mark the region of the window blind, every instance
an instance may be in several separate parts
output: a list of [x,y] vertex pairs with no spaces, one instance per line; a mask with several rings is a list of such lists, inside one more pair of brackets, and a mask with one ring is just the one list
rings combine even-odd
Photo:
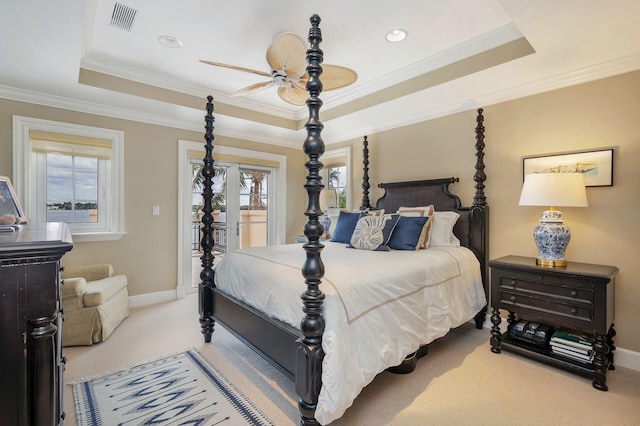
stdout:
[[31,145],[31,150],[34,152],[48,153],[86,157],[102,159],[111,159],[112,147],[112,141],[108,139],[57,133],[37,130],[29,130]]

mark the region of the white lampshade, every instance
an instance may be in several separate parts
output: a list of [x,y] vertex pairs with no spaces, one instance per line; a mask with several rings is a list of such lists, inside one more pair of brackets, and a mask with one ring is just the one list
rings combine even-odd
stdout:
[[534,173],[526,175],[521,194],[519,205],[526,206],[588,207],[583,173]]
[[322,211],[326,211],[328,208],[337,207],[337,194],[335,189],[324,188],[320,194],[320,206]]

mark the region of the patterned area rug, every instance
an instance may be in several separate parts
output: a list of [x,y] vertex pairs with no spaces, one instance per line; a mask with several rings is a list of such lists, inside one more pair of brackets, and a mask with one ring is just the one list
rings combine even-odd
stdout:
[[73,384],[73,390],[78,426],[144,425],[191,425],[208,426],[219,425],[223,426],[240,425],[273,425],[271,421],[262,413],[212,365],[194,349],[95,378]]

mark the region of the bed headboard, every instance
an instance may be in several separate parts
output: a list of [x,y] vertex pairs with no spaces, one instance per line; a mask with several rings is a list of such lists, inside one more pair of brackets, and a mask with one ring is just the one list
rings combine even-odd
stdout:
[[459,178],[443,178],[426,180],[378,184],[380,188],[384,189],[385,193],[376,203],[376,209],[383,209],[387,212],[392,213],[402,206],[407,207],[433,205],[436,211],[456,211],[461,215],[454,228],[454,233],[460,240],[462,245],[473,250],[471,242],[470,221],[470,208],[461,208],[461,202],[459,197],[449,191],[449,185],[458,182]]
[[[385,190],[384,194],[376,203],[376,209],[383,209],[388,213],[396,212],[400,206],[422,206],[433,205],[436,211],[456,211],[461,215],[454,227],[454,233],[460,240],[462,245],[473,251],[480,263],[483,280],[486,290],[488,286],[488,226],[489,210],[484,192],[486,176],[484,172],[484,125],[483,109],[478,109],[475,132],[476,136],[475,152],[476,158],[475,171],[473,179],[475,183],[475,194],[471,207],[462,207],[460,198],[449,191],[449,185],[460,181],[457,177],[389,183],[382,183],[377,186]],[[363,201],[361,209],[365,209],[369,205],[368,192],[369,187],[368,164],[368,145],[365,136],[363,152],[364,173],[363,178]]]

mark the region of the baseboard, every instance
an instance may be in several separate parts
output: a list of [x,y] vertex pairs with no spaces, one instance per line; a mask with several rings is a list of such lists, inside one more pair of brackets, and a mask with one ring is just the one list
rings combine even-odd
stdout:
[[[640,352],[633,351],[618,347],[617,346],[614,355],[614,362],[616,366],[618,366],[631,369],[636,371],[640,371]],[[489,316],[487,316],[483,324],[483,328],[490,329],[492,325],[489,319]],[[506,321],[502,321],[502,323],[500,324],[502,332],[506,331]],[[475,323],[473,320],[469,322]]]
[[633,351],[622,348],[617,347],[614,353],[614,364],[617,366],[628,368],[636,371],[640,371],[640,352]]
[[165,291],[157,292],[131,296],[129,298],[129,307],[136,307],[159,303],[171,301],[176,300],[177,298],[176,290],[169,290]]

